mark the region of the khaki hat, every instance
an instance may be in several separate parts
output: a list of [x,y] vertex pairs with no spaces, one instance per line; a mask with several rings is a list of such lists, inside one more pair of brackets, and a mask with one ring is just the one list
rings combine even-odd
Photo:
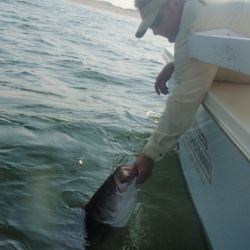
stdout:
[[136,33],[135,34],[136,37],[139,38],[143,37],[147,30],[154,22],[160,10],[163,6],[163,5],[169,1],[170,0],[150,0],[149,3],[144,6],[139,10],[141,15],[142,21]]

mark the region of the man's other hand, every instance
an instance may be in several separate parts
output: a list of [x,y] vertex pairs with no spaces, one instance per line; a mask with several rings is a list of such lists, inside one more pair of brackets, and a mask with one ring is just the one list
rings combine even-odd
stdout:
[[156,79],[155,86],[155,90],[158,95],[161,93],[165,95],[169,93],[168,92],[167,82],[171,77],[174,71],[174,65],[171,61],[170,63],[166,64],[162,70],[159,74]]

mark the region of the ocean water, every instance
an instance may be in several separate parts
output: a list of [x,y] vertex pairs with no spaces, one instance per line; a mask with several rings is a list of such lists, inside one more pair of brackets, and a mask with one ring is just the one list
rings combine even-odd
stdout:
[[[133,36],[139,21],[135,19],[60,0],[0,0],[0,250],[11,249],[53,250],[74,249],[84,249],[84,224],[81,209],[105,179],[117,165],[131,162],[142,148],[157,122],[165,104],[165,97],[156,95],[154,91],[154,80],[164,63],[162,56],[163,49],[169,46],[167,42],[149,35],[144,40],[138,40]],[[146,183],[138,187],[138,204],[127,228],[117,232],[94,248],[98,249],[139,249],[143,250],[184,249],[206,249],[199,223],[187,191],[179,166],[177,152],[172,152],[156,165],[153,175]]]

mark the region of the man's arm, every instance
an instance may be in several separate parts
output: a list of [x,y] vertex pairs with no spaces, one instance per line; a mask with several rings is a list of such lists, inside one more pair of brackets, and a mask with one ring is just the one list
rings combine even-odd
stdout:
[[[145,161],[139,161],[135,164],[133,164],[134,168],[138,170],[140,175],[140,172],[145,173],[139,177],[140,183],[143,183],[151,174],[154,162],[156,162],[163,158],[166,153],[176,144],[178,138],[189,126],[194,118],[197,110],[209,88],[213,80],[217,70],[217,66],[200,62],[194,59],[181,57],[184,60],[175,60],[175,72],[174,81],[175,81],[172,92],[168,95],[165,109],[161,117],[156,129],[152,134],[141,155],[137,159],[142,157]],[[152,163],[151,163],[146,159],[150,159]]]

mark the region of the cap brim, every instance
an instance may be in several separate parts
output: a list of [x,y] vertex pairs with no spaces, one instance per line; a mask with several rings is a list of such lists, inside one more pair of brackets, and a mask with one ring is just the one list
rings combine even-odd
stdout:
[[137,31],[135,34],[136,37],[138,38],[142,38],[145,34],[147,30],[146,28],[145,30]]
[[154,22],[156,17],[157,17],[158,13],[158,11],[155,12],[148,16],[144,19],[142,21],[135,34],[136,37],[138,38],[142,38],[145,34],[148,28],[151,27]]

